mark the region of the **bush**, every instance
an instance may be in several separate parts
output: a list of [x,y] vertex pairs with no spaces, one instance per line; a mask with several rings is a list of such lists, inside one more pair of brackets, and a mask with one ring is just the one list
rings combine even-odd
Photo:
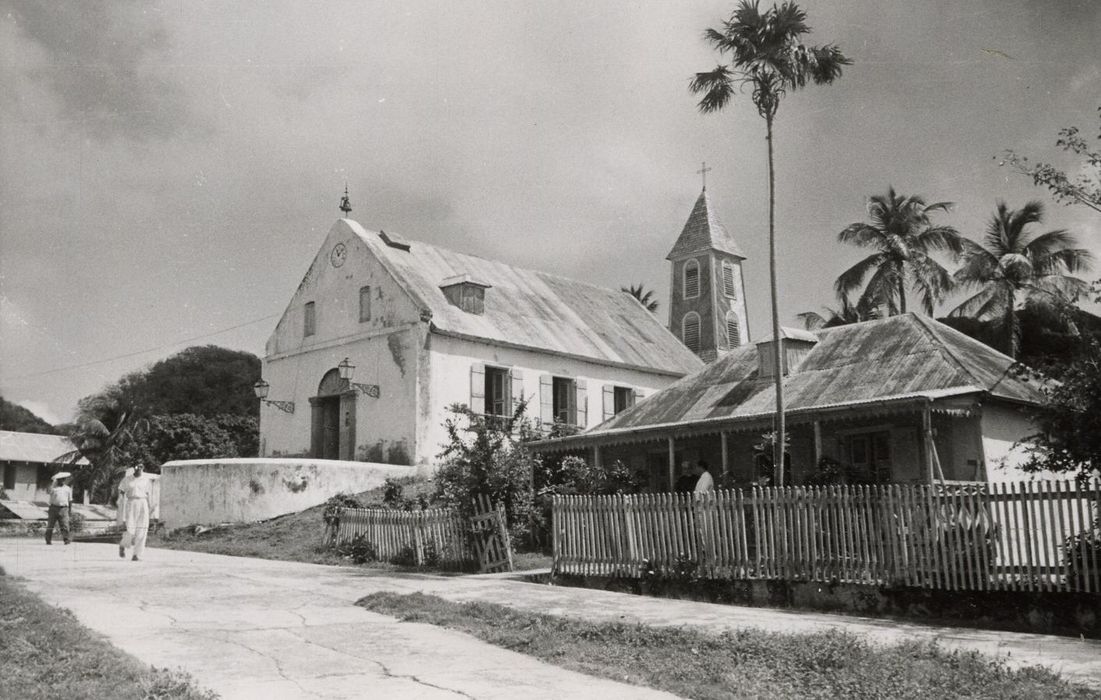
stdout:
[[537,460],[524,445],[524,441],[534,436],[536,432],[524,415],[527,403],[522,403],[511,418],[487,420],[464,405],[454,405],[448,408],[452,415],[444,422],[449,440],[440,456],[443,462],[435,477],[437,486],[436,498],[446,506],[456,509],[466,518],[475,514],[475,502],[482,496],[487,497],[492,504],[503,503],[513,543],[529,543],[531,539],[532,499],[532,477]]
[[363,564],[379,560],[378,550],[376,544],[366,539],[365,535],[361,534],[355,537],[349,542],[340,545],[337,549],[339,555],[350,558],[355,564]]

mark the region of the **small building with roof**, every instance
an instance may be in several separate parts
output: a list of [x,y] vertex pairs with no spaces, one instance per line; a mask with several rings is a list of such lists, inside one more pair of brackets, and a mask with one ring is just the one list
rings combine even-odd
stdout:
[[[911,314],[809,332],[784,329],[783,381],[789,437],[785,485],[829,480],[853,483],[928,483],[934,480],[988,481],[1021,478],[1014,443],[1034,432],[1026,410],[1042,401],[1041,380],[1018,372],[1013,359],[929,317]],[[720,482],[732,486],[775,485],[771,448],[765,435],[773,430],[775,370],[771,338],[758,343],[733,349],[714,362],[582,434],[540,441],[534,447],[545,455],[577,453],[604,465],[619,459],[647,476],[652,490],[669,490],[682,469],[703,460]]]
[[66,436],[0,430],[0,460],[3,476],[1,499],[5,500],[35,502],[48,500],[46,490],[54,473],[89,464],[85,458],[76,454],[74,445]]
[[[431,466],[447,440],[444,424],[451,404],[467,404],[474,412],[490,416],[511,415],[521,401],[527,402],[527,415],[547,427],[556,422],[583,429],[599,424],[704,365],[700,358],[629,294],[416,241],[385,231],[369,231],[352,219],[339,219],[332,227],[266,345],[263,369],[260,457],[302,457]],[[708,239],[677,252],[675,265],[695,256],[710,265]],[[714,276],[697,261],[695,300]]]

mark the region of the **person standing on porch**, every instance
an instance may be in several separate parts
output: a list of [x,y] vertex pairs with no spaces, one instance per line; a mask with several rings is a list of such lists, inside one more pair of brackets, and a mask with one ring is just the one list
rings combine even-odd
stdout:
[[704,459],[697,462],[695,473],[698,477],[693,490],[697,493],[706,492],[714,490],[714,479],[710,471],[708,463]]
[[125,559],[127,546],[132,546],[132,561],[139,561],[143,553],[148,532],[150,513],[150,505],[149,501],[154,482],[144,472],[144,465],[138,464],[131,473],[126,476],[119,485],[120,497],[120,507],[125,509],[124,515],[125,529],[119,545],[119,556]]
[[47,490],[49,495],[49,502],[47,524],[45,535],[45,541],[47,545],[51,545],[55,524],[59,524],[65,546],[70,544],[70,519],[72,496],[72,490],[67,481],[69,475],[68,472],[60,472],[52,478],[51,483]]

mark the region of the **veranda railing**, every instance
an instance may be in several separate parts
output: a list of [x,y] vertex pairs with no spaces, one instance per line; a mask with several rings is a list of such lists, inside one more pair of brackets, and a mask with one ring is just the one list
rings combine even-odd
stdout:
[[690,569],[706,579],[772,579],[902,585],[951,590],[1029,590],[1101,592],[1101,532],[1097,521],[1101,498],[1099,484],[1040,482],[762,488],[694,494],[650,494],[630,496],[557,496],[553,504],[554,566],[558,573],[638,577],[649,571],[668,575]]

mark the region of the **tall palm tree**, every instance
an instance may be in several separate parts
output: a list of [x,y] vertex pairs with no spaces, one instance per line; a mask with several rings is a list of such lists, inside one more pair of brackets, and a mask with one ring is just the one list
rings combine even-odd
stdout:
[[955,280],[961,287],[980,290],[948,314],[997,322],[1001,327],[1006,354],[1016,358],[1019,341],[1018,307],[1027,302],[1051,307],[1073,302],[1088,289],[1088,283],[1068,273],[1088,270],[1092,255],[1088,250],[1077,247],[1077,238],[1065,230],[1059,229],[1033,236],[1028,227],[1042,222],[1043,208],[1039,201],[1030,202],[1018,210],[1009,209],[1005,203],[999,200],[996,210],[987,226],[982,245],[963,238],[962,266],[955,272]]
[[[756,0],[743,0],[729,19],[724,21],[720,29],[708,28],[704,36],[725,61],[709,72],[697,73],[690,83],[691,92],[702,96],[697,106],[704,114],[720,111],[730,103],[738,87],[749,87],[752,91],[752,101],[766,124],[769,196],[769,253],[772,331],[775,367],[781,367],[782,344],[777,297],[775,218],[774,123],[781,98],[809,83],[828,84],[841,76],[843,66],[852,62],[833,44],[807,47],[801,43],[802,37],[810,32],[804,11],[794,2],[786,1],[762,12]],[[786,440],[782,372],[775,376],[777,446],[784,445]],[[783,461],[780,447],[775,447],[775,463],[780,465],[779,481],[783,483]]]
[[646,290],[642,284],[619,288],[624,292],[634,297],[650,312],[656,312],[660,303],[653,298],[654,294],[652,290]]
[[919,295],[924,313],[932,315],[936,306],[953,284],[949,272],[932,257],[933,252],[948,252],[955,258],[962,252],[962,238],[956,229],[950,226],[933,226],[929,215],[936,211],[948,211],[952,205],[946,201],[928,205],[920,195],[902,196],[890,186],[885,196],[877,195],[870,198],[868,210],[871,223],[852,223],[838,234],[838,241],[876,251],[841,274],[835,282],[835,290],[842,298],[864,287],[857,305],[885,306],[889,316],[907,312],[906,294],[908,286]]

